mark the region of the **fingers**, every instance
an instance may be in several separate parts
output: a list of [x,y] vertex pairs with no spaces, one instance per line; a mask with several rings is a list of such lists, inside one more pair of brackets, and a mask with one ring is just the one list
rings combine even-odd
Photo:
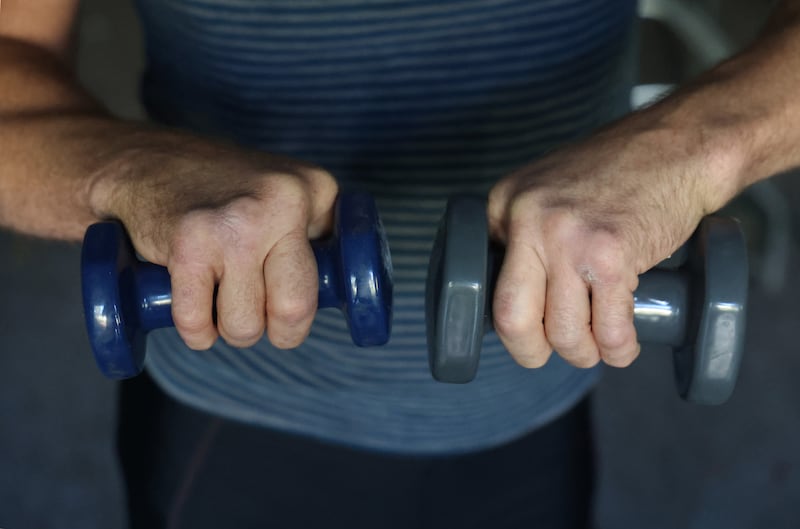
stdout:
[[493,301],[493,323],[498,336],[515,360],[522,366],[531,368],[540,367],[546,363],[552,352],[552,348],[546,337],[543,322],[545,311],[546,275],[545,270],[535,250],[524,243],[523,239],[512,232],[508,245],[502,268],[497,281]]
[[319,286],[316,262],[312,251],[304,232],[298,231],[285,236],[273,246],[264,264],[263,275],[265,279],[267,296],[266,307],[267,318],[266,325],[270,342],[277,347],[282,348],[296,347],[307,337],[317,308]]
[[634,327],[634,303],[632,289],[622,283],[605,283],[597,282],[592,287],[592,323],[594,338],[599,350],[600,355],[606,364],[616,367],[625,367],[631,364],[639,354],[640,348],[636,338],[636,331]]
[[212,318],[213,296],[216,279],[216,274],[211,267],[204,265],[197,266],[190,263],[177,263],[170,266],[170,272],[172,288],[172,315],[175,326],[183,341],[191,348],[197,350],[204,350],[210,348],[219,336]]
[[[187,215],[179,225],[170,247],[168,260],[173,292],[173,321],[183,340],[193,349],[209,349],[220,335],[232,347],[249,347],[261,339],[266,329],[273,344],[283,348],[295,347],[307,337],[316,309],[318,294],[316,262],[308,240],[307,218],[304,207],[295,207],[281,215],[276,212],[265,219],[248,213],[254,205],[245,203],[238,208],[235,215],[224,217],[203,212]],[[216,322],[213,315],[216,308]]]
[[[309,243],[303,232],[298,231],[278,241],[263,262],[242,251],[240,256],[229,255],[219,275],[209,265],[175,264],[170,266],[173,299],[172,306],[174,323],[181,337],[190,348],[198,350],[210,348],[219,335],[233,347],[250,347],[261,338],[266,327],[271,343],[280,348],[296,347],[307,337],[317,307],[318,289],[316,262]],[[216,327],[213,319],[214,290],[217,283],[216,308],[217,316]]]
[[[633,293],[624,285],[615,283],[591,285],[591,291],[582,277],[567,265],[555,271],[546,281],[541,266],[533,266],[530,259],[511,259],[507,257],[498,281],[494,301],[494,324],[499,337],[516,361],[525,367],[540,367],[546,363],[553,348],[568,362],[576,367],[587,368],[595,365],[601,360],[614,367],[625,367],[634,361],[640,351],[633,320]],[[517,251],[511,255],[524,253]]]
[[[493,301],[494,325],[499,337],[515,360],[524,367],[539,367],[546,363],[553,349],[568,362],[577,367],[587,368],[596,365],[601,359],[611,366],[625,367],[635,359],[639,352],[633,317],[633,292],[636,287],[637,277],[631,272],[631,280],[621,272],[625,267],[624,260],[611,258],[606,244],[596,245],[588,243],[577,251],[561,248],[549,248],[547,266],[530,241],[530,235],[519,229],[510,231],[504,263],[498,278]],[[595,247],[595,252],[582,250]]]
[[592,333],[592,316],[588,288],[582,277],[567,263],[562,261],[556,263],[548,280],[545,313],[545,330],[548,341],[565,360],[577,367],[587,368],[596,365],[600,358],[599,352]]
[[233,256],[226,261],[223,274],[219,281],[217,297],[217,327],[222,338],[230,345],[236,347],[249,347],[260,339],[264,332],[266,316],[265,309],[265,287],[263,277],[262,263],[260,259],[254,258],[257,254],[255,249],[237,249]]
[[218,320],[217,324],[220,334],[227,343],[235,347],[248,347],[257,342],[262,336],[266,327],[270,342],[277,347],[284,348],[296,347],[307,337],[317,308],[318,284],[315,258],[304,232],[297,231],[284,237],[273,246],[264,262],[253,259],[244,251],[239,259],[233,258],[226,263],[225,271],[219,283],[217,302]]

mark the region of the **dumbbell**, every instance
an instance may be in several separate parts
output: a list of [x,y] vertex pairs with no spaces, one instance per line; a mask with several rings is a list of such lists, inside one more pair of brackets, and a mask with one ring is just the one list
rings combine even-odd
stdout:
[[[133,377],[142,371],[145,355],[145,336],[149,331],[159,328],[174,326],[171,311],[172,299],[169,273],[166,268],[139,260],[122,225],[112,221],[91,225],[85,234],[82,251],[82,285],[84,310],[89,340],[99,369],[109,378],[119,379]],[[392,304],[392,266],[385,233],[373,199],[366,193],[342,193],[336,203],[334,232],[331,236],[311,243],[317,263],[319,280],[318,308],[341,308],[347,321],[353,342],[359,346],[373,346],[385,344],[390,336]]]
[[[748,267],[745,241],[737,221],[729,218],[706,217],[688,243],[669,260],[640,276],[639,286],[634,294],[634,322],[640,343],[667,345],[673,350],[675,376],[680,395],[688,401],[706,404],[719,404],[727,400],[734,388],[743,351],[748,287]],[[429,362],[433,377],[441,382],[466,383],[476,377],[483,334],[492,326],[491,309],[493,287],[502,261],[502,250],[489,241],[485,197],[457,196],[450,200],[438,231],[430,261],[426,291],[426,308]]]

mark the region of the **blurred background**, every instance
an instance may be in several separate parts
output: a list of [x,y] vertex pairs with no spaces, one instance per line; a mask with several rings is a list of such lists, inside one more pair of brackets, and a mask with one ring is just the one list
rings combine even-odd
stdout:
[[[795,528],[800,526],[800,436],[800,357],[796,330],[800,325],[800,283],[791,272],[800,269],[797,234],[800,228],[800,188],[800,175],[784,175],[753,191],[730,208],[745,221],[754,261],[746,354],[734,398],[722,407],[704,408],[681,402],[674,391],[671,356],[659,350],[645,350],[632,367],[624,370],[609,369],[596,393],[594,414],[600,467],[595,522],[599,529],[628,528]],[[113,455],[115,384],[104,379],[95,368],[83,329],[79,279],[79,247],[0,233],[0,275],[6,282],[0,303],[0,527],[7,529],[30,528],[124,528],[121,482]],[[707,61],[749,43],[760,27],[772,3],[752,0],[693,0],[684,2],[642,1],[642,15],[665,20],[678,14],[717,25],[721,31],[701,30],[692,46],[679,45],[673,23],[643,23],[642,82],[675,82],[691,76]],[[137,79],[142,67],[138,22],[128,1],[85,0],[80,17],[79,73],[86,85],[118,115],[131,118],[143,116],[137,100]]]

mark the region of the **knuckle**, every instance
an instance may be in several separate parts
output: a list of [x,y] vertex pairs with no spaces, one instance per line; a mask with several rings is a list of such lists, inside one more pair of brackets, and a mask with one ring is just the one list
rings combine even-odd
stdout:
[[326,198],[332,202],[338,191],[338,185],[335,179],[328,171],[318,167],[313,167],[310,178],[314,189],[322,198]]
[[522,337],[531,331],[533,322],[521,311],[515,309],[513,301],[509,295],[497,293],[493,305],[493,322],[496,332],[500,335],[512,339],[517,339]]
[[276,223],[285,227],[293,226],[297,227],[303,224],[313,212],[313,203],[307,190],[302,187],[298,181],[293,181],[292,184],[285,186],[273,195],[273,197],[264,208],[264,211],[268,213],[270,220],[270,224]]
[[210,326],[210,318],[198,311],[179,311],[173,311],[173,321],[176,328],[180,331],[182,335],[191,336],[196,336],[201,335],[207,332]]
[[632,328],[627,325],[604,325],[594,329],[594,333],[597,344],[601,350],[616,350],[631,345],[634,340],[635,332]]
[[591,273],[594,278],[593,282],[599,281],[605,285],[615,284],[620,281],[624,263],[617,255],[612,255],[608,252],[601,252],[594,255],[593,261],[591,265]]
[[199,245],[196,233],[193,228],[187,227],[183,221],[179,221],[173,229],[171,240],[168,249],[170,273],[174,273],[176,268],[189,269],[197,265],[198,257],[198,249]]
[[591,283],[599,282],[604,285],[612,285],[621,283],[630,273],[632,262],[627,255],[620,240],[614,236],[607,233],[594,234],[591,241],[586,247],[587,263],[585,277]]
[[542,213],[542,217],[540,221],[540,231],[543,238],[551,248],[556,248],[563,241],[574,241],[580,232],[580,228],[581,222],[569,206],[571,201],[564,201],[557,204],[550,204]]
[[634,342],[627,347],[619,348],[615,350],[601,350],[601,355],[604,362],[610,366],[621,368],[627,367],[632,364],[634,360],[638,357],[640,350],[639,344]]
[[207,322],[200,318],[196,319],[192,317],[182,319],[174,315],[173,320],[177,331],[183,341],[190,349],[197,350],[206,350],[212,347],[217,338],[217,334],[216,330],[210,322]]
[[504,312],[496,312],[494,315],[494,326],[497,333],[502,336],[513,340],[523,337],[529,329],[529,326],[524,319],[512,313]]
[[282,297],[270,299],[267,310],[270,321],[276,321],[285,326],[290,328],[294,328],[302,325],[308,322],[314,314],[317,304],[317,300],[310,296],[280,296]]

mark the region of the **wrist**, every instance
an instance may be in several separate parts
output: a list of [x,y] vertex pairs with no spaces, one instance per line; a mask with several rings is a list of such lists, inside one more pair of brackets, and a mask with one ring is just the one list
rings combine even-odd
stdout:
[[703,214],[709,214],[721,208],[757,179],[759,133],[762,129],[762,116],[736,105],[728,105],[714,98],[711,93],[688,90],[674,96],[643,112],[637,118],[646,123],[646,127],[659,130],[665,144],[672,143],[668,149],[683,159],[674,162],[684,165],[687,180],[692,184]]
[[709,177],[717,196],[717,204],[731,199],[749,185],[800,165],[800,129],[795,125],[800,119],[800,100],[796,95],[797,73],[800,68],[800,20],[788,14],[773,22],[773,31],[765,33],[754,46],[713,69],[644,112],[667,126],[680,130],[689,138],[694,137],[705,153]]
[[97,219],[120,218],[119,204],[120,198],[123,194],[122,189],[125,183],[131,179],[130,175],[134,172],[133,168],[137,155],[130,149],[114,149],[102,159],[87,181],[87,194],[90,211]]
[[[166,184],[163,175],[182,175],[185,171],[185,162],[195,157],[192,152],[184,153],[188,145],[195,141],[191,136],[180,134],[170,130],[130,122],[116,122],[108,133],[114,139],[106,145],[105,151],[98,155],[87,186],[88,202],[92,213],[99,218],[112,218],[123,219],[130,208],[135,206],[131,203],[137,198],[146,198],[148,188],[156,189]],[[145,175],[156,181],[147,186]],[[160,197],[152,196],[153,200]]]

